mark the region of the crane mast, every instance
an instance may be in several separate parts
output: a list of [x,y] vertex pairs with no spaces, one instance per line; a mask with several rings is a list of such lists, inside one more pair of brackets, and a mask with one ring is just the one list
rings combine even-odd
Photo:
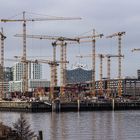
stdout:
[[117,55],[107,54],[109,55],[105,55],[105,56],[107,59],[107,97],[110,97],[111,95],[110,83],[110,79],[111,75],[110,77],[111,73],[110,75],[111,67],[110,69],[111,65],[111,58],[120,57],[124,57],[124,55],[119,55],[121,56]]
[[[95,54],[95,58],[98,57],[99,57],[100,63],[100,69],[99,67],[100,71],[99,69],[100,73],[99,71],[99,78],[100,76],[99,81],[99,95],[102,96],[103,94],[103,81],[102,83],[103,75],[103,58],[106,56],[103,54]],[[75,56],[78,57],[82,58],[87,57],[93,57],[93,55],[89,54],[91,55],[85,55]],[[94,81],[92,78],[93,81],[91,82],[95,82]],[[96,85],[94,83],[94,85],[92,87]],[[93,76],[93,75],[92,74],[92,76]],[[95,89],[94,88],[94,90],[95,90]]]
[[[27,38],[45,39],[55,40],[55,44],[56,46],[60,46],[60,60],[63,61],[65,60],[65,62],[67,57],[66,50],[66,45],[69,44],[74,44],[75,42],[79,43],[86,42],[93,42],[92,51],[92,67],[93,71],[92,78],[92,93],[94,97],[95,95],[95,53],[96,55],[95,48],[96,38],[102,38],[103,34],[95,34],[95,29],[93,32],[93,35],[89,36],[84,36],[72,38],[62,37],[55,36],[39,35],[26,35]],[[60,82],[61,88],[60,87],[60,92],[62,95],[64,91],[65,83],[66,79],[65,78],[66,76],[64,68],[65,70],[66,68],[66,64],[60,63]],[[23,35],[21,34],[16,34],[15,37],[23,37]],[[90,40],[84,40],[84,41],[81,39],[92,39]]]
[[102,80],[103,76],[103,61],[104,55],[103,54],[99,54],[98,56],[100,59],[100,78],[99,85],[100,93],[99,93],[101,97],[103,94],[103,84]]
[[[55,88],[57,85],[57,67],[56,66],[58,65],[53,65],[53,72],[54,84]],[[54,43],[52,43],[53,49],[53,62],[56,62],[56,44]]]
[[[95,45],[96,47],[96,42],[95,37],[92,39],[92,93],[94,97],[96,95],[95,86],[96,82],[94,81],[96,80],[95,77],[96,63],[95,65],[96,61],[96,50]],[[93,29],[93,35],[95,36],[95,29]]]
[[86,42],[91,42],[90,40],[84,40],[84,41],[81,39],[90,39],[88,38],[92,39],[92,91],[92,96],[95,96],[96,95],[95,86],[95,80],[96,66],[96,38],[102,38],[103,36],[103,34],[97,34],[95,33],[95,29],[93,29],[93,35],[89,36],[86,36],[78,37],[79,41],[79,43]]
[[25,12],[23,12],[23,63],[24,65],[23,70],[24,68],[23,73],[23,93],[24,95],[26,91],[27,93],[28,89],[28,64],[26,62],[26,55],[27,57],[26,52],[26,23],[25,16]]
[[[54,40],[56,41],[52,43],[53,49],[53,59],[55,62],[56,56],[56,46],[60,46],[60,95],[64,100],[64,93],[65,89],[64,91],[66,84],[66,64],[62,62],[68,61],[65,59],[67,59],[67,55],[66,51],[67,45],[66,47],[68,41],[69,43],[69,41],[73,42],[71,41],[76,42],[74,41],[78,42],[80,40],[77,38],[70,38],[59,36],[55,36],[39,35],[26,35],[26,38],[28,38],[43,39]],[[56,65],[52,65],[51,68],[52,72],[51,73],[53,74],[51,74],[53,78],[52,78],[55,84],[54,84],[56,87],[57,81],[57,72]],[[15,37],[23,37],[23,34],[16,34]],[[53,89],[54,87],[50,88],[52,89],[51,91],[53,91]]]
[[4,41],[6,38],[6,36],[4,36],[3,29],[2,27],[1,29],[0,35],[1,37],[1,52],[0,57],[1,57],[0,61],[1,67],[0,66],[1,72],[1,90],[0,93],[1,91],[0,95],[1,93],[0,97],[3,97],[4,87]]
[[122,36],[125,35],[125,32],[117,32],[119,33],[115,33],[106,37],[107,38],[111,38],[117,36],[118,36],[118,56],[119,54],[118,61],[118,96],[121,96],[122,94],[122,87],[121,74],[121,57],[120,57],[122,54],[121,50],[122,46],[121,47]]

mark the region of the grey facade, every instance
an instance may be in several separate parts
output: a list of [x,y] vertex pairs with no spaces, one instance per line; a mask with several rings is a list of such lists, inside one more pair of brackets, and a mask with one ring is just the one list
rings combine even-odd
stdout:
[[85,70],[81,68],[75,68],[77,69],[70,70],[66,70],[66,83],[83,83],[87,81],[91,81],[92,77],[92,70]]
[[140,70],[137,70],[137,74],[139,80],[140,78]]
[[4,70],[4,81],[9,82],[7,81],[12,81],[13,79],[13,69],[10,67],[5,67]]
[[[125,96],[140,96],[140,79],[132,78],[124,78],[126,79],[121,79],[121,85],[122,95]],[[110,94],[113,96],[117,96],[118,94],[118,81],[120,80],[116,79],[111,79],[109,83]],[[102,81],[102,86],[103,94],[105,95],[107,92],[108,81],[106,79]],[[96,91],[96,95],[99,95],[100,91],[100,81],[96,81],[96,86],[95,84]],[[85,83],[86,89],[91,89],[91,82],[87,83]]]

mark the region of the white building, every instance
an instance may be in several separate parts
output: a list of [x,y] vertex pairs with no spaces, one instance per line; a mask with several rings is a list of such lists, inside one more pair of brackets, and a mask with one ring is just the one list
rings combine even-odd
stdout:
[[[40,64],[33,63],[29,63],[28,66],[28,79],[41,79],[42,77],[42,65]],[[13,67],[13,81],[19,81],[23,79],[24,67],[26,65],[20,62],[17,62]]]
[[29,79],[42,79],[42,65],[41,64],[33,63],[29,63],[28,67],[29,75]]

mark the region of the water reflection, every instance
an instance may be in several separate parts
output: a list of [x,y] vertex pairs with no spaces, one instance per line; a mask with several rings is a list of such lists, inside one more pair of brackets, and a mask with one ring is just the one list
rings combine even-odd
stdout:
[[[99,111],[95,112],[72,112],[54,113],[56,112],[50,113],[25,113],[26,117],[30,123],[34,131],[35,130],[37,134],[39,130],[43,130],[43,134],[44,140],[139,140],[140,138],[140,120],[139,122],[140,115],[140,111],[115,111],[117,112],[111,111]],[[0,115],[0,121],[2,121],[8,125],[12,125],[12,123],[16,121],[20,114],[18,113],[5,112],[1,112]]]

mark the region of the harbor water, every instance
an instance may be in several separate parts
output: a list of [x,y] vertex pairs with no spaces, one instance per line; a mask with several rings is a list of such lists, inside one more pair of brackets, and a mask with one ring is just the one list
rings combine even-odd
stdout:
[[[41,129],[43,132],[43,140],[140,140],[140,111],[94,111],[92,112],[64,112],[58,113],[52,112],[54,113],[48,112],[50,113],[24,113],[26,118],[31,125],[31,127],[37,134]],[[7,125],[12,126],[12,123],[16,121],[19,117],[21,113],[11,112],[0,112],[0,121]]]

